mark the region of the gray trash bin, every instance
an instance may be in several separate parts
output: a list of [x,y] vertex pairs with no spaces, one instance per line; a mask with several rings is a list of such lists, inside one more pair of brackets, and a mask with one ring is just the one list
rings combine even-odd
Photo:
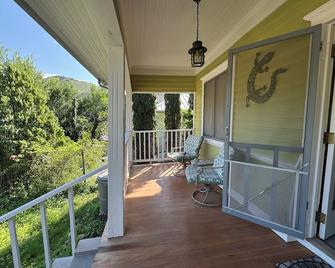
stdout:
[[98,190],[99,194],[100,212],[101,215],[107,216],[107,212],[108,194],[108,171],[104,171],[97,176]]

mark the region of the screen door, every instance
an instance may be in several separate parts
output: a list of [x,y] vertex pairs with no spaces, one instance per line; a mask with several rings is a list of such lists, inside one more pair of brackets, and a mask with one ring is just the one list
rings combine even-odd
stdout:
[[312,140],[318,65],[321,27],[317,26],[231,50],[229,51],[229,60],[228,89],[226,123],[226,150],[225,181],[223,197],[223,208],[224,212],[300,238],[304,237],[305,219],[307,210],[309,167]]

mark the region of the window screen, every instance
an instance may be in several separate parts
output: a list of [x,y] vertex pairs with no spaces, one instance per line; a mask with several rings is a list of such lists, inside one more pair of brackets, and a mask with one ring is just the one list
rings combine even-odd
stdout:
[[203,136],[223,140],[225,136],[224,124],[224,120],[226,96],[226,71],[220,75],[204,84],[204,105],[203,128]]

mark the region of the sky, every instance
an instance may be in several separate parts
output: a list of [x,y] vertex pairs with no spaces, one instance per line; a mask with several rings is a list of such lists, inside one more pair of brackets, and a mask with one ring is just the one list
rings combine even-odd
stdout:
[[0,0],[0,46],[9,49],[11,53],[17,52],[24,57],[32,57],[34,63],[38,70],[45,74],[45,76],[60,75],[97,84],[96,78],[92,75],[74,58],[60,45],[40,26],[12,0]]

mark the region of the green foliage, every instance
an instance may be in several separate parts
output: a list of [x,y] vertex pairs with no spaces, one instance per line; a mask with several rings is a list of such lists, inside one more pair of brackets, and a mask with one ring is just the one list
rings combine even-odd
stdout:
[[76,103],[77,105],[76,95],[78,94],[78,90],[70,83],[65,81],[61,81],[60,78],[52,77],[44,80],[44,87],[47,93],[48,97],[47,103],[50,109],[54,112],[58,119],[60,125],[64,130],[65,135],[69,136],[73,140],[77,140],[78,136],[76,132],[76,118],[74,115],[76,108],[77,110]]
[[85,140],[79,143],[69,142],[66,145],[55,148],[42,146],[36,148],[34,153],[32,153],[26,158],[20,159],[3,171],[0,178],[8,190],[1,194],[7,201],[0,204],[0,212],[4,213],[26,202],[54,189],[67,182],[83,174],[83,161],[85,164],[85,170],[91,170],[101,165],[103,158],[107,153],[107,146],[106,142]]
[[80,133],[86,132],[90,133],[90,139],[99,139],[102,135],[106,133],[107,129],[108,107],[108,95],[107,91],[97,87],[92,87],[91,94],[86,96],[79,102],[77,115],[79,120],[77,124],[80,125]]
[[[58,78],[43,80],[42,76],[35,68],[30,59],[24,59],[17,55],[9,59],[4,49],[0,47],[0,184],[1,188],[0,197],[0,216],[45,193],[54,189],[67,182],[100,165],[107,153],[107,144],[97,140],[104,131],[107,118],[107,92],[94,87],[89,94],[78,98],[78,90],[68,82],[59,80]],[[75,187],[76,227],[78,231],[78,239],[97,236],[101,235],[106,220],[99,216],[99,208],[96,183],[93,179]],[[22,263],[24,267],[44,267],[43,244],[40,229],[40,215],[38,206],[16,216]],[[70,255],[69,221],[66,192],[47,201],[47,210],[52,254],[53,258]],[[0,227],[0,267],[12,267],[12,261],[7,223],[2,223]]]
[[34,148],[39,145],[52,146],[58,146],[64,144],[66,140],[61,127],[59,127],[57,119],[47,106],[47,96],[43,86],[43,79],[40,73],[37,72],[30,59],[23,59],[16,55],[9,60],[2,50],[0,69],[0,142],[0,173],[10,162],[11,156],[16,156],[25,155],[30,152],[34,151]]
[[[96,179],[94,178],[80,184],[80,191],[76,189],[74,198],[75,208],[75,215],[77,236],[77,240],[94,237],[101,236],[106,222],[105,218],[99,215],[99,204],[97,196],[97,190]],[[37,206],[16,217],[17,230],[20,247],[22,266],[32,268],[41,267],[45,267],[44,261],[43,244],[41,231],[39,207]],[[71,246],[69,230],[68,202],[67,198],[61,195],[46,201],[47,212],[47,216],[52,259],[71,255]],[[7,268],[13,267],[8,226],[7,222],[0,225],[0,267]],[[0,203],[3,200],[0,196]]]
[[92,85],[90,90],[84,94],[80,93],[80,89],[73,87],[73,80],[60,79],[59,77],[46,78],[45,87],[48,93],[48,104],[50,108],[57,116],[61,126],[64,129],[65,135],[69,136],[72,140],[76,141],[82,137],[85,132],[90,134],[91,139],[99,139],[102,135],[106,133],[107,129],[108,101],[108,92],[105,90],[96,86]]
[[180,128],[181,118],[181,114],[180,105],[181,107],[180,99],[180,95],[178,94],[166,94],[164,95],[165,105],[165,128],[168,129],[178,129]]
[[132,98],[133,102],[133,122],[134,130],[153,130],[155,127],[155,106],[156,96],[152,94],[133,94]]
[[194,110],[194,95],[195,94],[191,93],[190,92],[188,101],[189,107],[190,110]]
[[192,129],[193,127],[193,111],[190,109],[186,109],[188,110],[183,109],[182,111],[181,109],[182,117],[182,124],[181,122],[182,128]]
[[182,110],[182,128],[186,128],[191,129],[193,128],[193,119],[194,101],[194,94],[189,94],[188,105],[189,103],[189,108],[186,110]]

